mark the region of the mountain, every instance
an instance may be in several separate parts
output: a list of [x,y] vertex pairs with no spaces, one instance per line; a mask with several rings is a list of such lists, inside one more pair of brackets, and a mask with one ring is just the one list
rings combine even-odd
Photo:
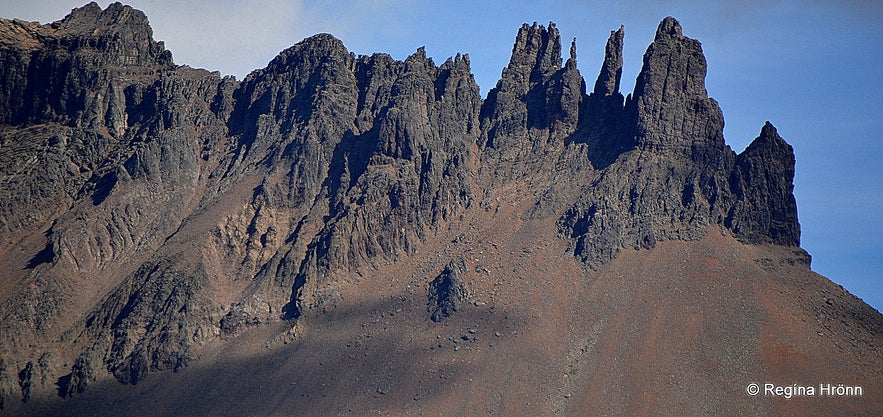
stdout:
[[[421,48],[402,62],[383,54],[355,56],[330,34],[315,35],[296,44],[242,80],[175,64],[141,12],[115,2],[104,10],[92,2],[51,25],[0,19],[0,317],[0,412],[4,415],[718,415],[877,415],[883,407],[881,364],[883,315],[810,269],[810,256],[802,248],[793,188],[794,152],[769,121],[746,150],[737,155],[723,141],[723,113],[705,89],[706,62],[699,42],[686,36],[674,17],[661,21],[631,95],[620,92],[624,28],[611,32],[599,75],[590,92],[577,67],[575,42],[565,58],[556,26],[522,25],[499,83],[483,99],[471,74],[469,55],[456,55],[438,66]],[[822,385],[860,388],[860,396],[821,395]],[[750,383],[761,384],[759,396],[745,392]],[[765,383],[782,388],[777,396],[766,391]]]

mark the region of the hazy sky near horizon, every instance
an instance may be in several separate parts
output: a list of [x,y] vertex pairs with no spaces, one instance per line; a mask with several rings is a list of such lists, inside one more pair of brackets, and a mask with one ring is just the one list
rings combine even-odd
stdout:
[[[879,310],[883,310],[883,105],[883,1],[774,1],[752,0],[738,2],[658,1],[575,1],[487,2],[379,0],[357,1],[205,1],[133,0],[124,2],[147,13],[156,39],[164,41],[177,63],[234,75],[241,80],[252,70],[263,67],[279,52],[308,36],[322,32],[334,34],[355,54],[384,52],[402,60],[422,45],[437,64],[458,53],[469,53],[473,72],[484,96],[494,85],[508,62],[517,29],[524,23],[554,21],[561,33],[565,54],[571,38],[577,38],[578,67],[590,87],[597,77],[609,32],[625,25],[623,93],[631,92],[644,55],[659,22],[669,14],[680,20],[685,35],[700,40],[708,61],[708,94],[719,102],[726,122],[725,139],[736,152],[741,152],[768,119],[794,148],[797,162],[795,189],[802,232],[802,245],[813,257],[812,269],[840,284]],[[0,1],[0,16],[48,23],[63,18],[73,8],[86,4],[86,0]],[[111,2],[98,1],[103,8]]]

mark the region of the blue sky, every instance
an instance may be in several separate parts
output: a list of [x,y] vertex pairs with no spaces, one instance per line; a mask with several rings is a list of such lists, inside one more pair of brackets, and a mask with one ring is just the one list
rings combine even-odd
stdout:
[[[734,150],[741,153],[768,119],[795,149],[797,164],[795,187],[804,248],[813,256],[813,269],[840,284],[876,308],[883,311],[883,103],[883,1],[773,1],[751,0],[736,2],[660,1],[576,1],[488,2],[376,0],[355,2],[333,1],[205,1],[131,0],[128,4],[147,13],[156,39],[165,41],[177,63],[219,71],[242,78],[251,70],[265,66],[276,54],[307,36],[321,32],[334,33],[355,54],[386,52],[402,60],[422,45],[437,64],[458,52],[469,53],[474,73],[484,95],[496,82],[508,61],[516,31],[522,23],[555,21],[565,42],[577,37],[578,66],[590,86],[597,75],[609,32],[625,25],[623,92],[631,91],[645,51],[660,20],[671,14],[681,22],[685,35],[701,41],[708,61],[708,93],[720,103],[726,121],[725,138]],[[53,0],[38,1],[0,0],[0,16],[47,22],[57,20],[87,1]],[[98,1],[103,8],[110,2]]]

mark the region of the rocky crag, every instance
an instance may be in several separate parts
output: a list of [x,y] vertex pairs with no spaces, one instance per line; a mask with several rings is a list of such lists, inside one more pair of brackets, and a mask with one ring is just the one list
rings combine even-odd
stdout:
[[[296,44],[241,81],[176,64],[161,42],[155,42],[145,14],[116,2],[104,10],[92,2],[51,25],[0,19],[0,265],[4,278],[0,288],[0,407],[19,413],[39,397],[76,398],[111,376],[122,384],[138,384],[157,372],[187,369],[210,343],[231,343],[256,328],[284,328],[267,340],[268,349],[311,337],[308,324],[335,310],[355,286],[381,286],[388,267],[413,268],[412,261],[442,242],[465,242],[474,236],[459,233],[466,219],[491,217],[518,204],[520,221],[549,222],[562,245],[562,253],[579,262],[588,281],[624,252],[651,250],[666,241],[696,242],[721,233],[746,245],[781,248],[788,254],[780,261],[808,272],[809,256],[802,250],[793,189],[794,153],[769,122],[747,149],[738,155],[724,143],[722,111],[705,90],[706,64],[700,43],[685,36],[675,18],[663,19],[647,52],[633,94],[621,93],[623,29],[611,32],[600,73],[591,91],[577,68],[575,41],[565,62],[556,26],[525,25],[518,30],[512,56],[498,83],[483,100],[470,71],[469,55],[457,55],[438,66],[421,48],[402,62],[383,54],[355,57],[333,35],[316,35]],[[468,280],[494,279],[492,270],[468,261],[460,253],[432,265],[421,282],[422,320],[444,322],[469,301]],[[875,346],[869,359],[878,363],[883,318],[861,302],[835,315],[860,317],[862,331],[852,336]]]

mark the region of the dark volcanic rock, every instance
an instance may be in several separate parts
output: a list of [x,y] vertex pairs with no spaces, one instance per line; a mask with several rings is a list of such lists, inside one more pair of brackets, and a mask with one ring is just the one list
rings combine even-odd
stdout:
[[[93,131],[78,129],[55,125],[37,125],[32,127],[4,130],[0,137],[0,149],[4,150],[0,156],[0,174],[5,178],[4,185],[0,192],[0,237],[6,241],[17,231],[36,227],[59,214],[73,203],[82,189],[92,179],[92,173],[101,165],[103,154],[112,146],[112,138]],[[21,175],[30,171],[32,175]],[[42,169],[33,169],[38,166]]]
[[[593,268],[616,256],[622,247],[651,248],[660,240],[679,239],[693,240],[702,237],[717,217],[712,215],[708,196],[703,194],[701,185],[704,173],[720,166],[726,167],[732,152],[723,143],[723,119],[716,102],[708,97],[704,85],[706,63],[699,42],[683,36],[679,23],[669,16],[660,24],[654,41],[644,55],[644,64],[639,75],[634,96],[624,106],[623,122],[612,122],[617,128],[603,128],[611,125],[610,119],[600,119],[601,130],[614,133],[606,138],[596,130],[590,138],[588,145],[607,149],[589,153],[605,167],[616,158],[616,163],[606,167],[589,192],[562,217],[560,224],[564,233],[574,238],[573,252]],[[605,97],[616,97],[608,90],[607,73],[615,71],[620,33],[614,32],[608,44],[608,54],[590,105],[598,109],[588,114],[616,115],[616,99],[610,104],[604,104]]]
[[654,41],[646,51],[642,69],[638,77],[633,98],[627,107],[631,121],[636,127],[634,141],[641,148],[685,153],[698,163],[703,163],[709,158],[708,152],[723,147],[723,117],[716,101],[708,97],[705,85],[707,66],[700,43],[683,35],[680,24],[673,17],[667,17],[659,24]]
[[584,141],[589,145],[588,155],[594,167],[600,169],[606,168],[621,154],[629,148],[632,143],[628,135],[632,132],[624,123],[624,98],[619,89],[623,65],[622,54],[624,31],[622,26],[619,30],[611,32],[605,50],[605,57],[593,91],[587,98],[585,116],[582,120],[584,135],[576,136],[573,140]]
[[800,228],[797,219],[796,201],[793,195],[793,184],[795,160],[792,147],[781,138],[772,124],[766,122],[759,135],[736,159],[734,170],[730,178],[730,182],[735,201],[724,223],[735,233],[738,238],[749,243],[763,243],[767,242],[790,246],[798,246],[800,241]]
[[[419,254],[430,242],[447,241],[474,219],[490,218],[492,202],[537,203],[525,213],[512,213],[527,219],[558,219],[558,230],[578,258],[594,269],[617,256],[622,248],[651,248],[664,239],[701,239],[711,227],[724,227],[746,243],[799,244],[799,228],[793,194],[794,154],[771,125],[738,157],[723,143],[721,111],[704,89],[706,65],[699,42],[684,36],[677,21],[666,17],[646,53],[634,94],[626,101],[621,92],[623,28],[611,33],[599,75],[590,96],[577,68],[575,40],[563,65],[559,32],[555,26],[525,25],[518,31],[508,66],[483,102],[471,73],[469,55],[458,55],[437,66],[422,47],[402,62],[383,54],[354,56],[332,35],[320,34],[299,42],[241,81],[175,64],[161,43],[154,41],[144,13],[116,3],[103,10],[93,3],[48,26],[0,19],[0,248],[4,281],[0,314],[0,404],[52,389],[46,381],[57,381],[57,394],[68,398],[111,376],[124,383],[138,384],[152,372],[181,369],[198,357],[204,344],[218,336],[230,341],[251,327],[304,319],[334,306],[344,285],[376,285],[376,271]],[[469,295],[460,277],[467,271],[463,257],[455,259],[430,285],[428,312],[434,322],[450,316]],[[362,284],[352,276],[371,276]]]
[[12,385],[9,380],[10,379],[6,372],[5,365],[5,361],[0,357],[0,412],[6,407],[6,402],[7,398],[12,398],[9,392],[7,392]]
[[599,75],[595,83],[593,93],[602,96],[610,96],[620,93],[620,86],[623,62],[622,54],[624,34],[624,28],[620,27],[617,31],[612,31],[605,48],[605,58]]
[[551,22],[548,28],[535,23],[531,26],[525,24],[518,32],[509,65],[503,69],[501,79],[490,92],[482,107],[481,116],[483,131],[480,143],[486,150],[490,165],[497,170],[505,170],[497,175],[501,178],[511,177],[513,173],[506,169],[506,163],[513,161],[534,161],[561,149],[566,138],[574,132],[579,121],[580,107],[585,95],[585,84],[576,67],[576,57],[575,42],[571,48],[571,56],[562,68],[561,41],[557,28]]
[[31,394],[32,385],[34,377],[34,367],[33,363],[29,361],[23,369],[18,373],[19,385],[21,389],[22,402],[28,402],[30,398]]
[[[360,93],[358,113],[362,115],[356,123],[370,130],[363,132],[359,129],[344,135],[334,154],[324,192],[328,193],[328,219],[310,248],[298,274],[291,302],[292,313],[315,305],[315,293],[301,290],[301,285],[318,286],[330,272],[337,270],[354,270],[383,260],[394,261],[400,256],[413,254],[417,246],[436,230],[439,224],[450,219],[469,207],[473,198],[470,181],[470,144],[475,143],[478,133],[477,113],[480,101],[478,89],[470,72],[468,56],[458,56],[437,67],[421,48],[402,63],[395,62],[382,55],[358,59],[355,74],[368,77],[354,79]],[[372,123],[367,123],[367,112],[377,113]]]
[[80,354],[75,361],[70,374],[60,378],[58,384],[60,397],[71,397],[75,394],[79,394],[85,391],[89,384],[95,380],[95,370],[87,354]]
[[52,121],[79,127],[103,128],[113,135],[118,136],[127,128],[126,111],[132,100],[128,89],[132,83],[139,84],[139,79],[172,67],[171,53],[165,50],[162,43],[153,41],[152,32],[145,15],[139,11],[115,2],[104,11],[94,2],[75,10],[64,19],[50,25],[34,26],[17,21],[3,23],[7,33],[19,40],[5,45],[0,55],[5,58],[0,62],[5,88],[10,94],[0,96],[0,122],[11,124],[36,123]]
[[[589,130],[588,145],[603,149],[588,152],[604,169],[590,191],[560,219],[561,230],[574,238],[573,252],[593,268],[615,257],[621,247],[652,248],[659,241],[673,239],[693,240],[702,237],[713,223],[727,227],[742,240],[752,243],[770,242],[790,246],[799,246],[799,228],[793,191],[793,152],[768,123],[759,138],[738,157],[723,143],[723,115],[714,99],[708,98],[704,83],[706,64],[699,42],[684,36],[678,21],[669,17],[660,24],[654,41],[644,55],[644,65],[638,79],[634,96],[626,103],[623,115],[618,116],[617,98],[607,105],[603,100],[616,94],[609,90],[608,74],[618,67],[616,50],[621,32],[612,33],[605,62],[594,93],[589,98],[589,115],[596,115],[601,127]],[[611,123],[609,115],[625,118]]]
[[461,303],[465,302],[469,295],[467,288],[460,278],[467,270],[464,257],[459,256],[449,263],[439,276],[438,276],[429,284],[428,306],[428,310],[431,320],[435,322],[439,322],[448,317],[460,309]]
[[[78,296],[101,300],[109,289],[128,281],[130,274],[174,232],[205,191],[209,174],[218,165],[227,137],[226,120],[219,117],[230,97],[224,95],[231,82],[206,71],[174,66],[160,43],[154,42],[144,14],[117,3],[102,11],[95,3],[74,11],[67,19],[45,26],[2,21],[3,39],[18,38],[18,42],[1,43],[2,56],[26,54],[30,59],[3,59],[0,64],[18,95],[2,96],[3,121],[0,160],[3,185],[0,189],[0,236],[6,249],[15,243],[27,242],[27,233],[40,237],[42,249],[31,251],[26,269],[9,277],[30,284],[30,289],[5,297],[0,311],[16,320],[0,323],[7,341],[0,352],[14,352],[31,343],[44,343],[62,336],[58,333],[69,330],[54,324],[66,307],[80,305]],[[72,385],[61,394],[81,391],[90,378],[74,365]],[[59,370],[55,359],[47,359],[45,369]],[[44,352],[36,351],[23,354],[34,361]],[[100,303],[89,308],[108,309]],[[72,319],[82,321],[82,311]]]

